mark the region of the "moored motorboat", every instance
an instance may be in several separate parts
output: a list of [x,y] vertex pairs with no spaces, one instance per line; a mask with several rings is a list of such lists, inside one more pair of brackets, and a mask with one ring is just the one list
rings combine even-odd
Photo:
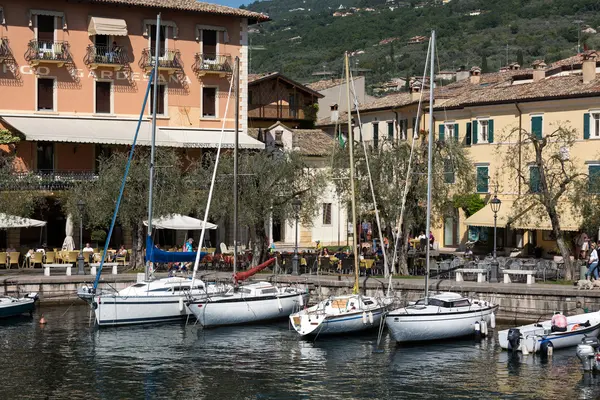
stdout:
[[295,330],[302,336],[315,336],[337,334],[343,334],[359,332],[379,327],[381,319],[384,315],[391,300],[369,297],[355,294],[351,295],[331,297],[320,302],[316,305],[290,315],[290,321]]
[[586,337],[598,337],[600,330],[600,311],[596,312],[588,313],[566,317],[567,323],[567,329],[563,332],[552,332],[552,322],[551,320],[515,327],[498,332],[499,345],[504,349],[515,351],[524,351],[530,353],[534,353],[544,349],[551,343],[553,348],[556,349],[576,346],[581,343],[582,339]]
[[24,297],[18,298],[10,296],[0,296],[0,318],[4,318],[16,316],[27,313],[31,314],[35,307],[35,303],[38,298],[37,293],[31,293]]
[[422,299],[410,305],[389,312],[386,319],[386,323],[392,337],[398,343],[449,339],[467,336],[476,334],[478,327],[484,326],[481,322],[485,322],[485,327],[495,327],[495,311],[498,306],[486,301],[466,298],[456,293],[447,292],[431,296],[426,299]]

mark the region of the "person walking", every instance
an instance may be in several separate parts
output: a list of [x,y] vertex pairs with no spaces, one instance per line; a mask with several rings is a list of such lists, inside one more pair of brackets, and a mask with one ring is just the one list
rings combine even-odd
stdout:
[[591,250],[588,261],[588,270],[586,274],[586,279],[591,278],[593,273],[593,275],[596,280],[599,278],[598,269],[598,255],[595,242],[591,244]]

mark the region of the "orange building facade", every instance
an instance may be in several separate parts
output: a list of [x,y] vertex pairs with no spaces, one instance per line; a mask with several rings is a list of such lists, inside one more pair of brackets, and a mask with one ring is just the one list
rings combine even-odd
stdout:
[[[232,146],[235,118],[234,99],[227,100],[236,56],[240,58],[240,147],[261,148],[262,144],[247,136],[248,25],[265,20],[265,16],[247,11],[188,0],[164,0],[158,8],[152,0],[91,0],[74,2],[63,0],[0,0],[0,128],[22,137],[18,144],[0,146],[3,152],[15,152],[19,168],[24,172],[61,177],[95,172],[99,155],[108,148],[131,145],[155,56],[157,13],[161,13],[157,118],[157,146],[177,147],[199,156],[203,149],[216,148],[223,125],[227,132],[225,145]],[[149,145],[152,107],[150,99],[145,108],[138,144]]]

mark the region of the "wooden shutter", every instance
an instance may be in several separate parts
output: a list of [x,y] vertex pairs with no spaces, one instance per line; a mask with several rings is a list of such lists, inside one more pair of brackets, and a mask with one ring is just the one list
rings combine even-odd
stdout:
[[589,168],[589,192],[592,193],[600,193],[600,165],[590,165]]
[[454,138],[458,143],[459,137],[459,125],[460,124],[456,123],[454,125]]
[[488,193],[488,167],[477,167],[477,188],[476,188],[478,193]]
[[467,122],[466,127],[466,134],[465,141],[467,146],[470,146],[472,142],[472,124],[471,122]]
[[494,122],[491,118],[489,121],[488,119],[488,143],[493,143],[494,141]]
[[478,121],[473,121],[472,128],[472,142],[473,144],[477,144],[478,142]]
[[445,128],[444,124],[440,124],[439,127],[439,141],[444,141],[445,139]]
[[539,193],[540,191],[540,177],[539,168],[536,166],[531,166],[530,169],[530,180],[529,184],[531,193]]
[[391,142],[393,142],[394,138],[394,122],[388,122],[388,140]]
[[589,113],[585,113],[584,116],[584,139],[589,139],[590,137],[590,115]]
[[534,136],[538,139],[542,140],[542,126],[543,120],[542,116],[535,116],[531,118],[531,131]]

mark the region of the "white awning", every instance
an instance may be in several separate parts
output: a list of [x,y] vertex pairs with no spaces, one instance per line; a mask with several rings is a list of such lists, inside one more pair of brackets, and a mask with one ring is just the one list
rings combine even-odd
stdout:
[[125,20],[121,19],[116,19],[96,17],[90,17],[88,28],[88,32],[89,36],[98,35],[127,36],[128,34],[127,25]]
[[[213,224],[209,222],[205,222],[199,219],[179,214],[173,214],[171,215],[162,217],[152,220],[153,228],[158,229],[187,230],[201,230],[205,224],[207,229],[217,229],[217,225]],[[143,223],[147,226],[149,221],[145,220]]]
[[[22,133],[28,141],[42,141],[131,145],[134,137],[138,122],[134,120],[66,117],[6,116],[1,117],[6,123]],[[172,128],[160,127],[156,133],[156,145],[164,147],[195,148],[217,148],[221,130]],[[149,121],[142,121],[137,141],[138,145],[147,146],[151,144],[151,125]],[[239,137],[239,147],[246,149],[264,149],[264,144],[240,132]],[[229,148],[234,147],[234,133],[226,130],[222,147]]]
[[0,213],[0,229],[18,228],[41,227],[45,226],[47,222],[27,218]]

